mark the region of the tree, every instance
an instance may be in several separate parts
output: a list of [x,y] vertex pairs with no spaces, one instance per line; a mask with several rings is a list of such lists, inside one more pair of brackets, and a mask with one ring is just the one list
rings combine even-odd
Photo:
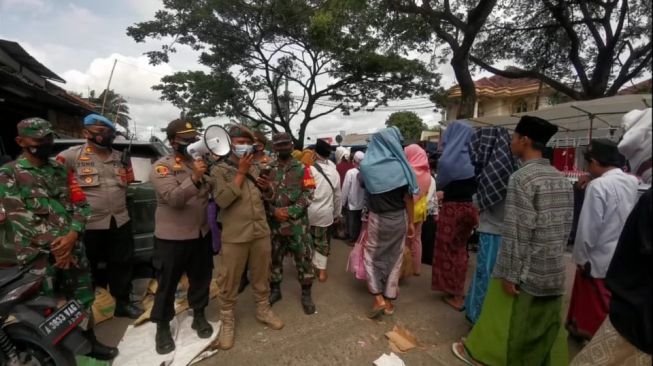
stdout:
[[[476,90],[470,67],[470,53],[474,44],[498,0],[460,0],[456,1],[442,0],[423,0],[419,2],[412,0],[381,0],[383,7],[392,10],[396,19],[388,20],[395,25],[385,28],[391,30],[400,31],[405,35],[414,36],[413,40],[419,42],[434,42],[434,56],[440,45],[445,45],[444,51],[434,58],[441,63],[449,59],[461,92],[460,106],[456,118],[466,118],[473,117],[476,100]],[[431,39],[422,32],[426,25],[436,37],[435,41]],[[406,29],[413,26],[413,30]]]
[[209,71],[185,71],[164,77],[156,89],[161,91],[162,97],[191,114],[203,117],[221,115],[244,118],[267,126],[274,131],[285,131],[292,135],[296,147],[302,147],[307,125],[320,117],[339,110],[345,113],[387,104],[389,99],[400,99],[430,92],[439,83],[439,76],[431,72],[420,61],[408,59],[380,47],[382,42],[369,24],[371,9],[364,0],[268,0],[248,1],[242,0],[204,1],[166,0],[165,9],[157,12],[154,20],[139,23],[128,28],[128,35],[140,43],[150,38],[172,37],[174,41],[158,50],[147,53],[152,63],[167,62],[178,45],[187,45],[200,52],[199,60]]
[[[103,115],[108,119],[123,127],[129,132],[129,124],[131,120],[129,107],[126,99],[111,89],[103,91],[96,99],[96,90],[90,90],[87,100],[95,105],[95,112]],[[106,94],[106,102],[104,106],[104,110],[101,109],[105,98],[105,92]]]
[[[518,0],[502,3],[489,21],[483,41],[476,44],[471,60],[490,72],[509,78],[529,77],[538,79],[560,92],[576,100],[591,99],[615,95],[628,81],[640,76],[646,71],[650,72],[653,49],[651,38],[652,13],[650,0]],[[502,69],[491,65],[505,60],[513,60],[520,68]]]
[[395,126],[399,129],[404,139],[416,141],[420,139],[422,131],[428,128],[421,118],[416,113],[409,111],[393,112],[388,118],[385,123],[387,127]]

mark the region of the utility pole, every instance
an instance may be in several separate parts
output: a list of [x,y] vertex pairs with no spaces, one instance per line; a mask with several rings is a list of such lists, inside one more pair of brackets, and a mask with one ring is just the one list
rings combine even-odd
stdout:
[[111,83],[113,74],[116,66],[117,60],[118,59],[114,59],[114,61],[110,74],[108,81],[108,83],[104,93],[104,96],[100,114],[103,115],[104,113],[108,91]]

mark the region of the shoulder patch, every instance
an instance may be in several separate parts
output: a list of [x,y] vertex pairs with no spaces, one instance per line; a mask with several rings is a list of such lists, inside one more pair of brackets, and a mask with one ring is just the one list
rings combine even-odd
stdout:
[[169,168],[165,165],[160,164],[162,165],[158,165],[155,167],[155,171],[160,177],[164,177],[168,175],[169,173]]
[[65,157],[60,154],[56,156],[56,161],[57,161],[62,164],[65,164],[66,159],[65,158]]
[[89,161],[92,159],[87,155],[84,154],[80,156],[78,160],[81,161]]

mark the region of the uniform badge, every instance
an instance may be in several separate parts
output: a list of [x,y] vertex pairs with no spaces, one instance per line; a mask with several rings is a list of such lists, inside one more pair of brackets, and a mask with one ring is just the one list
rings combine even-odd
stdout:
[[191,123],[189,122],[188,121],[185,125],[185,128],[190,129],[194,128],[193,127]]
[[92,169],[87,167],[86,168],[82,168],[81,172],[84,173],[86,173],[87,174],[92,172]]
[[79,157],[79,160],[82,161],[90,161],[91,159],[90,157],[86,155],[83,155]]
[[181,164],[181,159],[178,157],[176,157],[175,160],[175,164],[173,165],[173,169],[176,170],[183,170],[183,168]]
[[57,155],[56,157],[56,161],[57,161],[62,164],[65,164],[66,159],[61,155]]
[[92,147],[88,146],[87,147],[86,146],[84,150],[85,152],[86,153],[93,153],[93,151]]
[[84,178],[84,182],[87,184],[91,184],[93,182],[93,178],[89,176],[88,176]]
[[155,171],[160,177],[164,177],[168,175],[169,174],[169,170],[167,166],[163,165],[159,165],[155,167]]

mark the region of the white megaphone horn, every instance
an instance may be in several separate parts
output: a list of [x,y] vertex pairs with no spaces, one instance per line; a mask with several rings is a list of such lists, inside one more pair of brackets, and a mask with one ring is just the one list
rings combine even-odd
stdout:
[[188,154],[194,159],[200,159],[209,153],[222,157],[228,155],[231,150],[231,141],[229,136],[225,129],[217,125],[212,125],[207,127],[200,139],[192,144],[188,145],[187,150]]

